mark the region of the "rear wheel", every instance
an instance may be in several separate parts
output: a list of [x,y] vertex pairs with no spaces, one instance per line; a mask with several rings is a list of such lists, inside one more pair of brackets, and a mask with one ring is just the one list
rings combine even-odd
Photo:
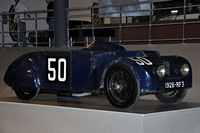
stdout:
[[177,90],[169,92],[161,93],[156,93],[155,95],[157,99],[163,103],[171,103],[175,104],[181,102],[185,96],[187,92],[188,89],[180,89],[182,90]]
[[114,106],[120,108],[130,108],[134,106],[137,102],[139,98],[140,92],[140,90],[136,79],[134,73],[126,66],[121,64],[118,64],[114,65],[107,71],[104,84],[106,95],[110,103]]
[[33,100],[38,94],[40,90],[40,89],[38,86],[37,88],[35,87],[29,88],[31,87],[15,87],[13,88],[18,98],[22,99],[23,100]]

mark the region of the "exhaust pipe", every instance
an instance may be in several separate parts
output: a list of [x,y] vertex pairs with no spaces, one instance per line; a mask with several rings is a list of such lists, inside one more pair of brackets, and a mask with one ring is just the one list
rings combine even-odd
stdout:
[[89,96],[91,95],[91,92],[87,93],[89,92],[86,92],[82,93],[72,93],[72,96],[76,97],[80,97]]

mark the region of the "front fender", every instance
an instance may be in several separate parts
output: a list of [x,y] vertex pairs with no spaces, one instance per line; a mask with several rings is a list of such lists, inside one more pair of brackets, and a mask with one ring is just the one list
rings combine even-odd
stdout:
[[104,82],[105,76],[109,68],[115,64],[122,64],[129,67],[130,69],[135,75],[137,79],[136,79],[139,84],[141,94],[148,92],[149,92],[153,91],[156,87],[156,86],[148,72],[142,67],[139,65],[134,61],[129,58],[121,58],[114,60],[107,64],[103,71],[101,79],[101,86],[102,88],[104,86]]
[[13,62],[8,68],[5,74],[4,79],[5,83],[11,87],[38,87],[40,86],[39,73],[39,69],[37,63],[38,65],[38,59],[36,58],[37,54],[38,53],[30,53],[32,54],[27,54],[20,57]]

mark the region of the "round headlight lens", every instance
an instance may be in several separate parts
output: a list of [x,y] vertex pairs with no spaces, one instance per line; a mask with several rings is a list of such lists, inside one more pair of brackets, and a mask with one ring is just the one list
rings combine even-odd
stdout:
[[180,71],[182,75],[183,76],[187,76],[190,70],[189,71],[189,66],[187,64],[183,64],[180,70]]
[[166,72],[165,67],[164,65],[159,65],[161,66],[158,66],[157,70],[157,74],[159,78],[163,78],[164,77]]

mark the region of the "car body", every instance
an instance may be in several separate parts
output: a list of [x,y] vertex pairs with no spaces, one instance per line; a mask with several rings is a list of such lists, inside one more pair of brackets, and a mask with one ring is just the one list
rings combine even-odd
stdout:
[[155,51],[127,51],[123,46],[110,42],[100,40],[96,40],[93,45],[89,45],[90,47],[81,50],[61,51],[42,51],[34,52],[23,55],[15,60],[7,69],[4,79],[5,83],[11,87],[19,98],[23,100],[32,100],[39,94],[45,93],[46,94],[55,94],[65,96],[72,96],[77,97],[100,94],[102,93],[106,95],[110,103],[114,106],[120,108],[132,108],[136,103],[141,95],[151,94],[155,94],[158,99],[159,100],[164,103],[178,103],[183,99],[187,92],[188,88],[192,88],[192,69],[190,63],[185,58],[178,56],[161,56],[159,52]]

